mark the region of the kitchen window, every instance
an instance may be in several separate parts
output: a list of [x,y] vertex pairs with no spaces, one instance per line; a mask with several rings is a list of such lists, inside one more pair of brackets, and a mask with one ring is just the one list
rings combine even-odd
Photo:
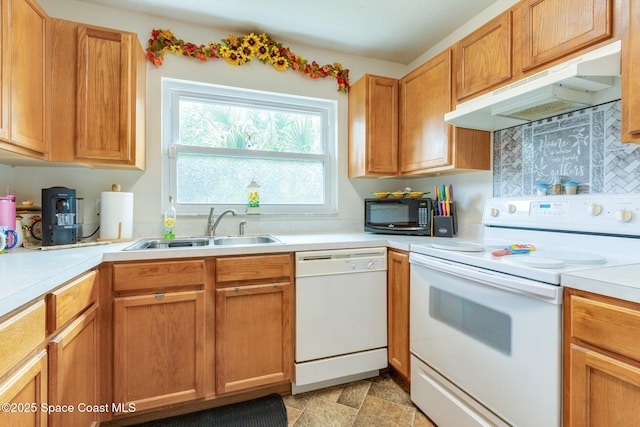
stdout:
[[248,202],[249,184],[254,180],[259,185],[260,213],[291,214],[327,214],[336,212],[336,101],[242,89],[163,78],[163,112],[164,124],[163,161],[166,171],[163,175],[163,192],[174,196],[177,212],[181,214],[207,214],[211,206],[221,209],[232,208],[244,213]]

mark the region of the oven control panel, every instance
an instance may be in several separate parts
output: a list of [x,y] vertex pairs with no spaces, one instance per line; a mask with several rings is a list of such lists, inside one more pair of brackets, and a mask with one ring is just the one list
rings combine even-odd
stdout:
[[487,201],[483,215],[483,225],[492,226],[511,227],[533,229],[541,229],[640,236],[640,194],[625,194],[619,195],[597,194],[549,196],[522,198],[492,198]]

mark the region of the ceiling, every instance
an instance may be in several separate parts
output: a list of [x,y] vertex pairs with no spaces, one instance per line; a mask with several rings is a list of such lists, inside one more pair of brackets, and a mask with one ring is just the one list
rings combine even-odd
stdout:
[[[263,32],[286,45],[288,43],[302,44],[350,54],[408,64],[497,0],[324,0],[320,1],[278,0],[271,2],[251,0],[215,2],[200,0],[81,0],[86,2],[164,17],[223,29],[237,35],[253,32]],[[193,40],[194,44],[218,40]]]

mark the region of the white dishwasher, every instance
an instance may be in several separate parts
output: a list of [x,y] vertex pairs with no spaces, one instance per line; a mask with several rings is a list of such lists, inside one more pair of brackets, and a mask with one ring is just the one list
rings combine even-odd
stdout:
[[300,252],[296,253],[296,331],[295,354],[295,376],[291,393],[295,394],[378,375],[380,369],[387,367],[387,277],[386,247],[366,248]]

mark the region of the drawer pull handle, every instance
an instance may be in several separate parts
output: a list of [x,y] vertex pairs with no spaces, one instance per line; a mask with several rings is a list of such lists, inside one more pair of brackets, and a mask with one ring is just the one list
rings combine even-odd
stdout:
[[155,299],[160,300],[164,299],[165,295],[164,293],[158,293],[160,294],[155,294]]

